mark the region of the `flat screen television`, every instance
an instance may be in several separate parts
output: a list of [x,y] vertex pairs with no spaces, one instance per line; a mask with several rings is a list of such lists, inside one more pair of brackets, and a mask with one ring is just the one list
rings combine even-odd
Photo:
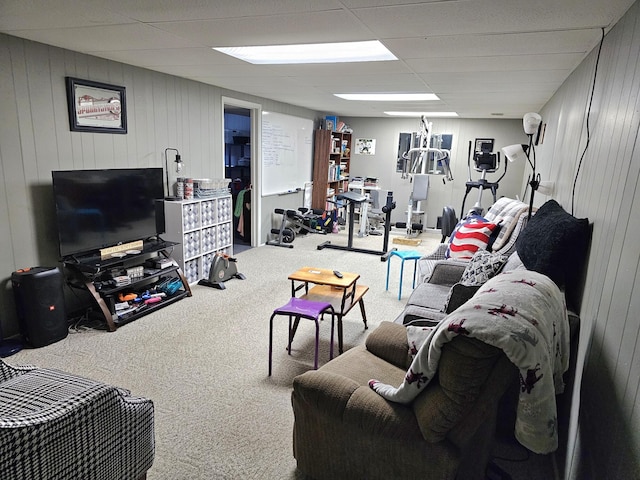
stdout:
[[62,258],[91,252],[116,245],[149,238],[163,233],[163,225],[156,221],[156,201],[164,198],[163,168],[133,168],[131,169],[106,169],[53,171],[52,176],[60,254]]

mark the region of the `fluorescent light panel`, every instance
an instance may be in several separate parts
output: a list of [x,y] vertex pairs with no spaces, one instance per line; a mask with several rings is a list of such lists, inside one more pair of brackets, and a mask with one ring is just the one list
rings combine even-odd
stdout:
[[455,112],[412,112],[390,111],[385,111],[384,114],[391,116],[414,117],[419,117],[423,116],[430,117],[456,117],[459,115]]
[[223,53],[253,64],[293,64],[361,62],[398,60],[381,42],[377,41],[372,41],[287,45],[257,46],[235,47],[213,47],[213,49]]
[[440,99],[434,93],[358,93],[354,94],[333,94],[336,96],[345,100],[368,101],[436,101]]

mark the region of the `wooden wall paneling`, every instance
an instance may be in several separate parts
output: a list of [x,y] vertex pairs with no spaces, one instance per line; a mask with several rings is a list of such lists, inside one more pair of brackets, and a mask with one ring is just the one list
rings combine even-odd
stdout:
[[153,105],[149,81],[151,72],[147,70],[135,69],[134,74],[134,86],[135,92],[133,97],[136,109],[135,116],[136,155],[133,160],[136,166],[146,166],[150,158],[153,154],[151,147],[155,138],[154,127]]
[[[112,143],[112,152],[113,156],[112,161],[113,168],[126,168],[130,166],[128,159],[128,141],[126,137],[130,134],[100,134],[109,137]],[[126,88],[124,68],[124,64],[122,64],[108,60],[104,60],[106,63],[108,71],[107,76],[107,83],[125,87],[125,99],[128,99],[128,92]]]
[[166,118],[161,120],[166,121],[167,134],[164,139],[160,138],[161,148],[161,152],[164,152],[166,148],[177,148],[181,147],[177,143],[177,117],[176,113],[178,100],[177,97],[177,90],[176,85],[177,81],[176,77],[168,76],[164,76],[166,88]]
[[70,145],[71,145],[72,165],[67,169],[76,169],[83,168],[82,149],[81,139],[79,135],[73,135],[71,131],[66,108],[66,103],[67,99],[66,94],[66,86],[64,86],[64,76],[73,76],[78,77],[78,70],[76,66],[78,54],[67,50],[63,50],[65,62],[64,67],[64,75],[62,79],[64,91],[65,113],[66,117],[65,128],[68,133]]
[[14,91],[16,99],[17,113],[18,137],[20,144],[20,157],[22,162],[15,161],[7,162],[4,166],[8,181],[8,187],[9,209],[11,213],[12,242],[15,260],[18,265],[25,266],[25,262],[37,261],[35,243],[32,227],[33,223],[33,211],[29,187],[32,179],[37,178],[37,171],[35,145],[33,134],[32,107],[30,101],[25,49],[24,43],[14,38],[9,39]]
[[189,82],[187,90],[188,97],[187,100],[187,110],[185,130],[185,137],[189,145],[189,152],[193,167],[192,172],[201,171],[203,166],[202,157],[200,129],[203,125],[200,125],[200,114],[201,104],[198,98],[198,85],[193,82]]
[[[55,211],[51,186],[51,171],[58,166],[55,130],[55,123],[51,84],[51,73],[49,67],[49,47],[43,44],[35,44],[34,48],[25,51],[27,87],[29,91],[31,108],[31,124],[34,152],[33,165],[34,169],[26,179],[29,210],[29,220],[33,222],[34,234],[33,233],[34,250],[38,252],[37,256],[32,254],[31,263],[37,258],[36,264],[48,264],[55,263],[58,254],[56,229],[53,221]],[[35,266],[33,263],[25,266]]]
[[[22,166],[18,160],[22,157],[20,145],[13,140],[19,138],[18,117],[18,112],[16,107],[12,69],[1,68],[0,73],[0,116],[3,120],[3,126],[0,130],[0,180],[2,187],[0,195],[0,222],[4,227],[0,229],[0,243],[3,247],[4,254],[0,256],[0,277],[2,277],[15,269],[15,260],[13,250],[13,234],[12,225],[19,219],[11,219],[15,214],[11,207],[15,206],[15,200],[14,195],[18,195],[25,182],[20,178],[21,187],[13,184],[19,179]],[[11,65],[11,54],[8,38],[0,38],[0,65]]]
[[56,48],[49,48],[50,79],[52,96],[52,101],[54,116],[55,143],[57,154],[57,160],[55,170],[68,170],[74,168],[74,162],[68,115],[65,76],[67,76],[66,60],[67,58],[66,51]]
[[[24,189],[24,181],[20,186],[13,183],[18,176],[17,172],[22,170],[21,160],[22,156],[20,145],[15,139],[19,138],[18,113],[15,98],[13,68],[0,68],[0,117],[3,121],[0,135],[0,221],[3,226],[0,230],[0,243],[3,247],[3,252],[0,256],[0,278],[5,286],[12,271],[16,269],[16,257],[15,242],[20,240],[17,236],[18,232],[13,230],[12,226],[18,221],[25,222],[19,217],[19,213],[14,209],[16,205],[14,195],[19,195]],[[15,311],[12,292],[7,288],[1,288],[0,293],[0,326],[3,332],[15,331]],[[0,37],[0,65],[12,66],[10,42],[8,36]]]
[[[207,155],[208,159],[205,171],[208,178],[225,178],[225,173],[224,160],[221,147],[224,143],[223,132],[224,117],[220,92],[218,88],[211,88],[206,91],[206,96],[208,104],[207,115],[207,128],[205,133],[205,137],[207,141]],[[252,159],[252,167],[255,168],[258,164],[256,159]]]
[[[636,24],[638,10],[637,5],[630,14],[606,36],[601,62],[602,74],[596,88],[598,97],[593,100],[598,109],[598,125],[593,160],[599,160],[601,164],[591,165],[591,175],[582,189],[581,200],[592,218],[597,222],[591,256],[593,275],[588,283],[585,298],[589,299],[586,306],[584,318],[595,317],[594,338],[585,373],[586,379],[583,390],[584,414],[581,419],[592,433],[597,431],[598,435],[584,437],[587,444],[585,450],[600,451],[609,465],[613,464],[622,472],[630,473],[638,459],[632,457],[640,442],[638,419],[622,401],[627,396],[627,405],[638,403],[636,372],[632,374],[631,365],[639,349],[639,321],[632,308],[636,286],[637,266],[640,255],[637,246],[638,223],[634,217],[639,202],[635,195],[639,178],[638,167],[639,160],[632,151],[638,129],[637,123],[628,119],[635,118],[637,109],[637,87],[627,88],[630,83],[635,83],[639,41]],[[629,383],[633,385],[631,394],[626,390]],[[609,182],[604,176],[612,176]],[[609,128],[609,121],[615,126]]]
[[[153,159],[156,166],[161,166],[164,171],[165,166],[164,155],[165,149],[170,147],[167,144],[168,134],[168,105],[167,82],[167,77],[163,75],[154,75],[152,79],[152,96],[154,104],[154,111],[156,116],[154,124],[155,129],[154,148],[156,154]],[[170,196],[174,192],[169,192]]]
[[[92,137],[94,153],[93,151],[95,168],[116,168],[116,161],[114,153],[114,134],[81,132],[81,136]],[[110,75],[109,61],[107,60],[92,56],[88,56],[89,79],[95,81],[106,83],[115,83]]]

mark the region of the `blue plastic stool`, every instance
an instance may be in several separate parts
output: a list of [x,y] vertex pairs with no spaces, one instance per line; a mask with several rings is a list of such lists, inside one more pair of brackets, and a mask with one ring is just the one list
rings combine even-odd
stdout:
[[[289,315],[289,335],[287,351],[290,356],[291,352],[291,345],[301,317],[315,321],[316,326],[314,370],[318,368],[319,330],[319,320],[324,313],[331,313],[331,330],[330,359],[333,358],[334,328],[334,323],[335,313],[331,304],[327,302],[312,301],[300,298],[292,297],[287,304],[275,309],[270,319],[269,346],[269,376],[271,376],[272,370],[272,350],[273,328],[273,320],[276,315]],[[296,323],[291,324],[294,317]]]
[[423,256],[420,252],[413,250],[401,251],[403,250],[395,250],[389,253],[387,260],[387,271],[386,286],[385,290],[389,290],[389,279],[391,259],[394,255],[401,259],[400,279],[399,285],[398,298],[400,300],[402,295],[403,277],[404,262],[407,260],[414,260],[414,267],[412,288],[415,288],[415,284],[417,265],[417,260]]

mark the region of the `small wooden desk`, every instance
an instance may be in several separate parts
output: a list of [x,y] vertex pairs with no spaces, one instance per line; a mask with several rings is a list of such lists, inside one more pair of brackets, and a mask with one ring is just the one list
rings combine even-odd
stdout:
[[[331,303],[336,313],[338,321],[338,339],[339,353],[343,353],[343,330],[342,319],[357,303],[360,308],[365,329],[368,329],[363,298],[370,287],[356,284],[361,275],[342,271],[343,278],[336,277],[332,270],[313,267],[304,267],[288,276],[291,281],[291,294],[293,298],[300,290],[304,289],[304,294],[300,297],[308,300],[326,302]],[[293,327],[291,337],[296,334],[297,322]],[[309,288],[310,283],[315,285]]]

